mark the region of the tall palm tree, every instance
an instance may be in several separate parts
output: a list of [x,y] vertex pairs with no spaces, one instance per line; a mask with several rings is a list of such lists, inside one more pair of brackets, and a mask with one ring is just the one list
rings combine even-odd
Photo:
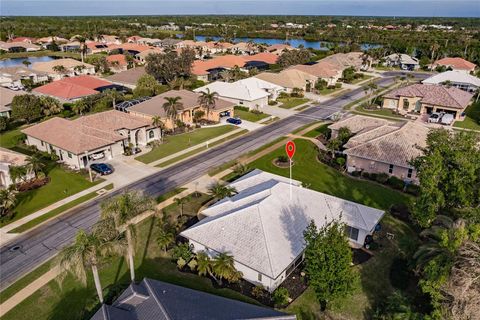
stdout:
[[105,241],[95,233],[88,234],[83,230],[79,230],[75,238],[74,243],[69,246],[62,249],[57,258],[57,263],[60,270],[60,274],[58,281],[62,282],[66,275],[70,273],[80,281],[82,285],[86,286],[87,282],[87,269],[91,268],[98,296],[101,303],[103,303],[103,295],[102,288],[98,271],[98,266],[102,257],[114,254],[120,254],[124,251],[124,246],[120,238],[113,238]]
[[115,89],[108,89],[104,91],[103,94],[110,99],[111,99],[112,103],[112,108],[115,109],[116,102],[121,99],[123,99],[124,95],[120,92],[119,92]]
[[9,166],[9,172],[10,178],[12,181],[16,189],[16,185],[18,182],[18,180],[20,180],[24,181],[28,173],[27,167],[25,166],[15,166],[11,165],[13,166]]
[[167,251],[167,247],[174,242],[175,238],[174,234],[170,231],[163,228],[158,232],[157,238],[157,242],[160,247],[163,248],[165,254]]
[[184,205],[187,201],[187,199],[183,197],[184,198],[180,198],[176,197],[174,200],[175,204],[180,207],[180,217],[182,217],[184,212]]
[[38,174],[45,166],[45,164],[41,158],[36,152],[35,154],[33,154],[29,157],[27,157],[26,162],[27,166],[29,169],[29,170],[33,171],[35,178],[38,178]]
[[84,99],[80,99],[74,103],[72,107],[73,111],[77,114],[83,115],[84,112],[88,111],[89,107],[87,103],[86,103]]
[[218,98],[218,93],[216,92],[211,92],[209,88],[207,88],[206,91],[201,92],[201,94],[198,100],[200,106],[205,108],[206,110],[207,119],[209,119],[210,113],[210,109],[214,109],[216,105],[216,102]]
[[209,257],[205,252],[201,251],[196,254],[197,266],[197,270],[199,275],[201,276],[205,276],[206,274],[210,274],[211,276],[215,278],[215,277],[212,273],[212,262]]
[[80,51],[82,64],[84,62],[84,58],[87,52],[88,47],[87,49],[86,42],[87,38],[85,36],[81,36],[79,35],[74,38],[80,43]]
[[65,66],[61,65],[56,65],[52,67],[52,70],[57,73],[62,75],[68,72],[67,71],[67,70]]
[[129,266],[132,283],[135,279],[134,252],[135,231],[132,224],[131,219],[140,214],[146,211],[154,209],[155,201],[151,198],[143,195],[137,191],[130,191],[104,201],[101,205],[101,218],[108,222],[112,223],[115,229],[120,232],[125,231],[128,245],[127,255],[127,259]]
[[208,189],[208,193],[215,198],[219,200],[222,199],[226,197],[230,197],[237,193],[236,189],[233,187],[228,186],[217,181],[210,185]]
[[14,189],[13,188],[10,188],[6,189],[0,189],[0,217],[2,217],[8,214],[11,209],[15,206],[16,202],[16,196],[18,192]]
[[176,96],[178,97],[165,97],[166,102],[162,105],[168,117],[171,119],[172,123],[173,131],[175,128],[175,122],[177,118],[179,110],[183,108],[183,104],[180,102],[181,98],[181,97]]
[[152,126],[153,126],[160,129],[160,137],[162,143],[163,141],[165,126],[164,122],[162,121],[160,116],[155,116],[153,117],[152,118]]
[[239,280],[242,276],[241,272],[240,272],[235,269],[233,256],[226,253],[219,253],[214,259],[212,263],[212,269],[213,273],[217,276],[219,280],[218,282],[221,286],[222,282],[222,278],[230,282],[235,282]]
[[40,98],[43,109],[43,113],[47,116],[60,113],[63,109],[63,107],[59,102],[59,101],[52,97],[46,96],[41,96]]

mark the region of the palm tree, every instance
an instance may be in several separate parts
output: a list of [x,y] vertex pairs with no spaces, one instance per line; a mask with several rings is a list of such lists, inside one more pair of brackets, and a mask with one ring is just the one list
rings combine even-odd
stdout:
[[63,109],[63,107],[59,102],[59,101],[52,97],[46,96],[41,96],[40,98],[43,109],[43,113],[47,116],[60,113]]
[[153,199],[143,195],[137,191],[130,191],[104,201],[101,205],[101,218],[113,224],[114,228],[119,232],[125,231],[128,245],[127,257],[132,283],[135,279],[134,256],[134,248],[135,234],[131,219],[144,212],[149,210],[153,210],[155,203]]
[[9,166],[9,172],[10,178],[15,186],[15,188],[18,181],[19,180],[25,181],[23,180],[26,178],[28,171],[26,166],[15,166],[11,165],[13,166]]
[[21,64],[26,65],[24,66],[28,68],[31,64],[31,62],[29,60],[25,60],[21,62],[23,63]]
[[198,100],[200,106],[205,108],[206,110],[207,119],[209,119],[210,111],[211,107],[213,110],[215,107],[218,94],[217,92],[211,92],[209,88],[207,88],[206,91],[201,92],[201,94]]
[[100,302],[103,303],[103,295],[102,288],[98,271],[98,267],[100,260],[103,256],[115,254],[120,254],[124,251],[124,246],[120,238],[113,238],[106,241],[100,237],[95,233],[88,234],[83,230],[79,230],[72,245],[66,247],[61,250],[57,258],[57,263],[60,270],[60,275],[57,279],[61,283],[67,274],[70,273],[79,280],[83,286],[87,286],[87,269],[91,268],[93,274],[95,285]]
[[159,231],[157,238],[157,242],[160,247],[163,248],[165,254],[167,251],[167,249],[170,244],[174,242],[175,238],[174,234],[171,232],[163,228]]
[[152,126],[153,126],[160,129],[160,136],[161,142],[163,142],[163,138],[164,134],[163,133],[165,129],[165,125],[163,121],[162,121],[160,116],[156,116],[152,117]]
[[36,153],[26,158],[27,167],[30,168],[28,169],[34,172],[35,179],[36,178],[38,178],[38,174],[45,166],[45,165],[40,156]]
[[207,273],[216,279],[214,275],[212,273],[212,262],[209,257],[205,252],[201,251],[196,254],[197,265],[197,269],[198,273],[201,276],[205,276]]
[[165,97],[166,102],[162,105],[168,117],[171,119],[172,123],[173,131],[175,128],[175,122],[177,118],[178,114],[178,112],[182,107],[183,109],[183,105],[180,101],[181,97],[176,96],[178,97]]
[[224,80],[226,82],[230,82],[233,78],[233,76],[231,72],[229,71],[231,70],[224,70],[220,72],[220,78]]
[[174,203],[175,201],[176,205],[180,207],[180,217],[182,217],[184,212],[184,205],[187,201],[187,199],[185,198],[180,198],[176,197],[175,199],[174,197]]
[[212,271],[218,278],[218,282],[221,286],[222,282],[222,278],[230,282],[235,282],[239,280],[242,276],[241,272],[240,272],[235,269],[233,256],[232,256],[227,253],[219,253],[214,259],[212,263]]
[[9,188],[7,189],[0,189],[0,217],[2,217],[8,214],[10,210],[11,209],[15,206],[16,202],[16,196],[18,192],[14,189],[13,188]]
[[238,176],[242,176],[248,173],[252,169],[247,165],[242,163],[238,163],[233,169],[233,172]]
[[57,73],[59,74],[63,74],[67,73],[67,70],[65,66],[61,65],[56,65],[52,67],[52,70]]
[[120,92],[119,92],[115,89],[108,89],[103,92],[103,93],[105,96],[112,100],[112,108],[115,109],[116,101],[123,99],[124,95]]
[[80,47],[81,61],[83,64],[84,60],[84,56],[86,55],[87,51],[88,47],[87,49],[86,42],[87,38],[85,36],[81,36],[79,35],[74,38],[80,43]]
[[223,184],[217,181],[210,185],[208,189],[208,193],[215,198],[219,200],[224,198],[233,196],[237,192],[235,188]]
[[85,68],[86,68],[85,65],[78,65],[74,67],[74,71],[76,71],[78,73],[82,73]]
[[84,112],[88,111],[89,107],[87,103],[86,103],[84,99],[82,99],[75,102],[72,107],[73,111],[77,114],[83,115]]

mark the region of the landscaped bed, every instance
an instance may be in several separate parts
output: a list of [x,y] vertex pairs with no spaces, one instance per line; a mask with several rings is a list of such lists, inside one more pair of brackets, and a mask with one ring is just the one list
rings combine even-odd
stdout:
[[277,102],[283,103],[278,107],[286,109],[290,109],[306,103],[310,101],[309,99],[305,98],[287,97],[289,98],[279,98],[278,97]]
[[181,151],[193,146],[207,141],[227,133],[236,129],[236,126],[226,125],[225,126],[221,126],[197,129],[191,132],[170,136],[166,136],[163,143],[158,146],[153,148],[150,152],[146,153],[135,158],[135,159],[144,163],[149,163]]

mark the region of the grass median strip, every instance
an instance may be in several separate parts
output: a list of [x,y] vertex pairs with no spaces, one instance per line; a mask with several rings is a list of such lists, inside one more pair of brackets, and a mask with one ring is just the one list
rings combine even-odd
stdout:
[[157,203],[160,203],[167,200],[168,199],[184,191],[185,190],[187,190],[187,188],[175,188],[175,189],[168,192],[157,197],[156,199]]
[[9,233],[21,233],[26,231],[49,219],[54,217],[76,206],[89,200],[94,198],[99,195],[97,192],[102,189],[109,190],[113,189],[113,184],[109,184],[103,188],[85,195],[65,204],[45,214],[33,219],[26,223],[8,232]]
[[178,162],[196,154],[218,145],[224,142],[235,138],[244,134],[248,132],[246,129],[231,135],[209,144],[209,148],[205,146],[200,147],[191,151],[174,158],[163,162],[155,166],[158,167],[165,167],[174,163]]

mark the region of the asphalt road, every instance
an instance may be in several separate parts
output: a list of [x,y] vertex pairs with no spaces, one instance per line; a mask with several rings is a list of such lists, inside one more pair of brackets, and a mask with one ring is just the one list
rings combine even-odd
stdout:
[[[114,196],[122,192],[126,189],[136,189],[155,197],[198,178],[217,166],[237,158],[242,154],[256,149],[267,143],[287,134],[300,127],[318,120],[326,119],[332,114],[341,110],[344,105],[361,98],[366,94],[359,88],[332,99],[317,106],[309,108],[290,117],[281,120],[233,140],[226,144],[213,148],[209,151],[179,163],[159,172],[135,182],[123,188],[87,203],[15,239],[15,241],[2,247],[0,251],[0,292],[21,277],[55,255],[61,248],[70,243],[79,229],[90,229],[99,218],[99,204],[106,197]],[[376,81],[379,87],[384,87],[393,83],[394,79],[400,73],[387,73],[388,78],[382,78]],[[419,78],[425,78],[424,74],[413,74]],[[17,250],[11,249],[18,246]]]

